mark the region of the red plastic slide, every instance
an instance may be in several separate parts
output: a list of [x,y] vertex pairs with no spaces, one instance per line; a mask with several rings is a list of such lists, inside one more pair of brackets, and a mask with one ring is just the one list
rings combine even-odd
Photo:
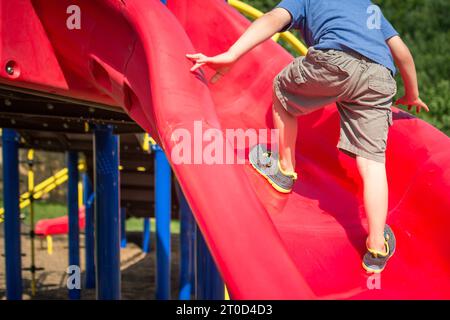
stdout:
[[[43,219],[38,221],[35,226],[35,233],[39,236],[66,234],[68,233],[68,215],[50,219]],[[84,206],[79,209],[79,228],[84,230],[85,226],[85,208]]]
[[[387,160],[390,189],[389,222],[396,234],[398,242],[397,252],[379,278],[369,277],[360,266],[366,232],[366,220],[361,204],[361,183],[353,160],[336,149],[339,128],[338,115],[333,105],[300,119],[299,141],[296,153],[300,178],[292,194],[282,195],[273,190],[248,164],[207,164],[196,158],[197,164],[171,164],[233,299],[333,299],[415,299],[450,299],[450,139],[431,126],[399,110],[394,110],[394,125],[390,131]],[[185,58],[186,53],[201,52],[211,55],[225,51],[249,25],[249,21],[222,0],[168,0],[168,8],[156,0],[57,0],[0,0],[1,61],[0,83],[125,108],[132,118],[155,137],[169,156],[176,145],[172,135],[183,130],[194,136],[194,121],[201,121],[202,129],[262,129],[271,127],[272,79],[292,58],[282,47],[270,40],[253,50],[240,60],[232,71],[214,85],[207,82],[213,72],[207,68],[195,74],[189,72],[192,63]],[[230,142],[223,136],[216,141],[231,149]],[[5,72],[5,64],[15,67],[13,75]],[[78,11],[81,15],[79,29],[73,20]]]

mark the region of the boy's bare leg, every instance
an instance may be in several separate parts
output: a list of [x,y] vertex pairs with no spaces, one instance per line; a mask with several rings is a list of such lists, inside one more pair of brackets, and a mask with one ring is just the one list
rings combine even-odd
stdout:
[[297,118],[288,113],[281,104],[275,94],[273,96],[273,117],[274,127],[279,130],[279,146],[280,164],[283,171],[291,172],[295,172],[295,150],[298,124],[297,123]]
[[357,165],[364,184],[364,204],[369,226],[369,235],[367,241],[368,247],[385,253],[385,247],[384,230],[387,216],[388,204],[388,187],[385,166],[385,164],[357,156]]

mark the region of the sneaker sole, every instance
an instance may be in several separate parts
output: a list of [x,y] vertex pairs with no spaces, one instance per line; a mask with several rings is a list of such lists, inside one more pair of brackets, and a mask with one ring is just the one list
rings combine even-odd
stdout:
[[251,166],[262,176],[268,181],[275,190],[281,193],[286,194],[291,193],[292,191],[292,189],[286,189],[279,186],[274,182],[264,173],[255,165],[250,161]]
[[365,271],[369,273],[373,273],[378,274],[382,272],[385,268],[387,264],[387,261],[390,259],[387,259],[386,262],[385,266],[381,269],[372,269],[371,267],[367,266],[366,266],[364,262],[362,262],[362,266]]
[[[394,254],[396,250],[396,246],[394,246],[394,250],[390,254],[386,260],[386,262],[383,268],[381,269],[373,269],[370,267],[366,265],[365,264],[363,260],[362,265],[362,266],[366,271],[370,273],[374,273],[378,274],[382,272],[385,268],[389,260]],[[395,238],[395,235],[394,236]]]

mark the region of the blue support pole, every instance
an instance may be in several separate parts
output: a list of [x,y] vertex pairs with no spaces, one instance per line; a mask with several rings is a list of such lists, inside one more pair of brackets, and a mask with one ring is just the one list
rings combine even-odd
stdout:
[[196,238],[196,248],[195,252],[196,258],[196,270],[195,274],[196,282],[196,299],[201,300],[224,300],[224,284],[220,274],[210,253],[206,243],[202,235],[200,230],[197,225]]
[[179,212],[180,216],[180,285],[179,300],[190,300],[193,293],[194,273],[194,248],[196,227],[194,218],[184,195],[179,185],[176,183],[176,190],[180,208]]
[[121,211],[121,217],[120,223],[121,227],[120,238],[120,247],[122,248],[126,248],[127,244],[126,225],[126,208],[122,207],[120,213]]
[[94,135],[95,179],[95,211],[96,265],[96,280],[97,298],[103,300],[111,300],[120,299],[121,290],[120,279],[120,242],[119,238],[120,232],[119,191],[119,154],[118,137],[113,134],[112,126],[106,125],[100,125],[95,128]]
[[159,146],[156,145],[151,147],[154,151],[155,157],[155,206],[156,228],[156,262],[157,266],[156,270],[156,299],[166,300],[170,299],[170,228],[171,206],[171,169],[168,161],[163,151]]
[[83,186],[83,201],[85,208],[85,287],[89,289],[95,288],[95,260],[94,237],[94,194],[92,188],[92,183],[88,174],[89,173],[84,173],[82,178]]
[[143,233],[142,247],[142,251],[145,253],[149,253],[150,251],[150,239],[151,233],[150,222],[150,218],[144,218]]
[[[79,176],[78,167],[78,153],[74,151],[69,151],[67,155],[68,177],[68,190],[67,194],[68,200],[68,224],[69,230],[68,234],[69,242],[69,266],[76,266],[80,267],[79,246],[79,218],[78,195],[78,180]],[[69,299],[74,300],[80,299],[80,288],[69,288]]]
[[2,136],[3,160],[3,186],[4,212],[4,237],[6,288],[6,298],[9,300],[22,300],[22,295],[21,255],[20,228],[19,191],[19,169],[18,165],[19,135],[13,129],[3,129]]

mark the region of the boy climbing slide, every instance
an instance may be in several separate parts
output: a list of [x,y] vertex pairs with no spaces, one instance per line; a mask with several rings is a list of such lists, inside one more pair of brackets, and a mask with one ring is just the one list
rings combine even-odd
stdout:
[[388,130],[392,123],[391,104],[397,90],[394,77],[397,65],[404,83],[405,95],[395,103],[417,108],[418,113],[422,108],[429,111],[426,104],[420,99],[414,60],[409,50],[390,23],[385,19],[380,9],[367,0],[283,0],[272,10],[253,22],[237,41],[225,52],[211,58],[200,53],[186,55],[196,64],[190,70],[194,71],[205,64],[216,71],[210,81],[214,83],[227,73],[236,61],[254,47],[278,33],[294,28],[299,29],[309,49],[306,56],[296,58],[277,75],[273,82],[273,115],[274,127],[279,130],[279,154],[271,154],[260,144],[250,151],[250,163],[279,192],[290,193],[297,178],[295,156],[298,121],[297,117],[312,112],[332,103],[336,103],[340,118],[340,139],[337,147],[342,151],[356,158],[357,167],[363,181],[364,205],[368,221],[367,251],[364,255],[362,265],[366,271],[378,273],[383,271],[389,258],[394,254],[396,243],[392,230],[386,223],[388,204],[388,188],[385,165],[385,156]]

